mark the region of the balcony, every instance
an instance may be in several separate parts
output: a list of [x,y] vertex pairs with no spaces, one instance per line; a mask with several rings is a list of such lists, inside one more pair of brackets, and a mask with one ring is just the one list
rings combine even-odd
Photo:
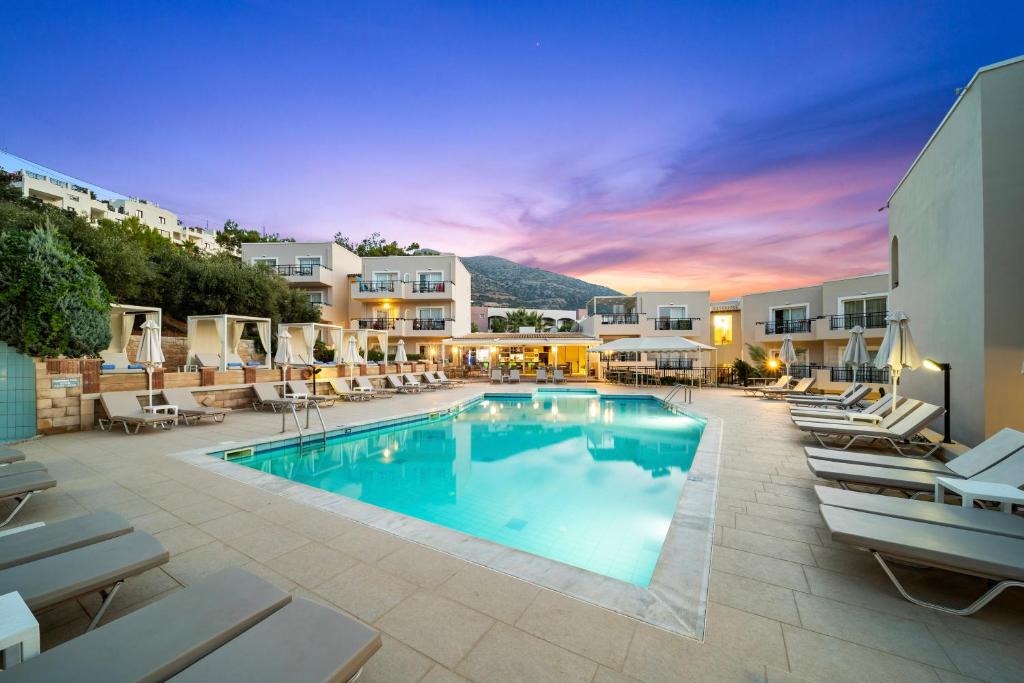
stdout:
[[355,300],[384,300],[402,298],[403,288],[403,283],[397,280],[363,280],[357,279],[351,283],[351,298]]
[[275,267],[277,273],[292,283],[304,283],[328,285],[333,285],[331,278],[332,272],[330,268],[319,264],[290,264],[286,265],[279,265]]
[[799,320],[779,321],[767,321],[763,322],[764,328],[765,335],[810,333],[812,330],[813,319],[803,319]]
[[692,331],[694,327],[694,321],[700,318],[654,318],[654,329],[660,331]]
[[437,337],[451,336],[452,324],[452,319],[440,319],[413,318],[409,319],[405,319],[402,324],[402,333],[408,336]]
[[872,329],[885,328],[887,325],[886,319],[887,315],[887,311],[857,314],[836,315],[830,316],[830,330],[849,330],[856,326],[860,326],[866,329]]
[[357,319],[358,329],[379,330],[396,330],[396,319],[390,318],[373,318],[371,319]]
[[622,324],[631,325],[639,324],[639,314],[633,313],[629,313],[627,314],[600,314],[602,324],[609,325],[613,324],[616,325]]
[[411,320],[411,329],[419,331],[444,331],[447,320],[441,319],[423,319],[418,318]]
[[[859,382],[885,384],[890,383],[889,368],[884,368],[880,369],[870,366],[858,368],[856,372],[856,379]],[[832,382],[854,382],[854,370],[849,367],[830,367],[830,378]]]
[[447,291],[449,283],[443,281],[439,282],[415,281],[411,283],[412,288],[411,289],[412,293],[426,294],[443,293]]

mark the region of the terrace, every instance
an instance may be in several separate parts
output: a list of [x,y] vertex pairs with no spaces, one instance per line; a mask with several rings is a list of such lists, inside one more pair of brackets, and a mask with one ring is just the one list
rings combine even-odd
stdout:
[[[342,609],[384,632],[384,648],[370,660],[361,681],[515,680],[602,681],[865,681],[1019,680],[1024,661],[1018,645],[1024,626],[1022,591],[1008,591],[972,618],[953,617],[912,605],[898,595],[869,554],[832,542],[819,514],[802,448],[807,443],[791,425],[784,404],[744,398],[734,389],[697,391],[693,410],[723,421],[721,457],[704,641],[682,636],[513,577],[514,569],[501,573],[290,498],[283,489],[273,492],[231,479],[173,456],[178,452],[275,435],[281,426],[277,416],[247,411],[233,412],[225,422],[132,436],[95,431],[43,438],[20,445],[30,458],[42,461],[59,482],[57,488],[32,498],[18,523],[67,518],[90,510],[113,509],[156,536],[171,553],[170,563],[125,583],[104,621],[112,620],[221,568],[239,565],[291,592]],[[431,409],[479,394],[483,387],[471,385],[459,389],[364,403],[347,403],[323,410],[329,422],[348,423]],[[955,603],[981,591],[983,582],[931,570],[900,568],[907,583],[929,597]],[[99,602],[90,598],[42,615],[44,650],[81,633]],[[502,391],[531,391],[529,385]]]

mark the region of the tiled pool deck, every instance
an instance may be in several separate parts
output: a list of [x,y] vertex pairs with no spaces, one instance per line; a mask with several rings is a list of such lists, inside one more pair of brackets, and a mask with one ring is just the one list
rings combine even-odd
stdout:
[[[374,625],[384,633],[384,648],[374,657],[361,680],[370,681],[796,681],[1024,681],[1024,591],[1008,591],[973,618],[952,617],[912,605],[898,596],[870,556],[830,542],[818,513],[801,447],[807,443],[790,424],[784,404],[747,398],[725,389],[695,391],[693,410],[722,421],[722,447],[706,629],[702,643],[534,585],[198,467],[169,454],[277,434],[279,416],[241,411],[223,423],[136,435],[95,432],[49,437],[22,444],[28,456],[46,463],[59,487],[30,501],[18,522],[51,521],[98,509],[114,509],[159,538],[172,554],[168,565],[126,582],[106,618],[112,619],[225,566],[243,566],[290,591],[328,603]],[[443,406],[487,388],[480,386],[365,403],[344,403],[324,411],[330,422],[361,421]],[[981,593],[981,582],[927,570],[903,569],[910,588],[949,602]],[[42,616],[44,648],[81,633],[99,601],[93,597]]]

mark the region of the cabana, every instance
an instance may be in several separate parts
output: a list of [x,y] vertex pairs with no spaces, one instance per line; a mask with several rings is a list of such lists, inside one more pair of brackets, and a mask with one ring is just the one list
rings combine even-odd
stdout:
[[618,339],[590,348],[591,352],[605,354],[606,359],[617,353],[632,353],[641,354],[653,354],[663,359],[666,354],[672,357],[678,358],[680,354],[686,355],[692,353],[713,352],[717,355],[717,347],[708,345],[682,337],[629,337]]
[[[318,323],[279,323],[278,328],[278,335],[283,328],[290,334],[289,342],[291,350],[291,365],[310,365],[314,364],[333,365],[337,362],[338,349],[341,348],[344,328],[333,325]],[[335,357],[329,363],[321,363],[315,360],[314,355],[315,342],[319,340],[335,349]]]
[[263,363],[253,361],[247,364],[256,367],[267,369],[271,368],[271,320],[267,318],[223,314],[215,315],[189,316],[187,320],[187,332],[188,360],[204,367],[217,367],[222,371],[232,368],[239,368],[244,365],[238,353],[239,344],[246,326],[253,326],[266,352]]
[[365,354],[375,345],[380,348],[383,355],[383,363],[387,364],[388,356],[388,341],[389,337],[387,331],[350,328],[341,328],[338,340],[341,343],[335,343],[334,360],[339,365],[345,364],[345,354],[351,339],[356,339],[356,347],[360,354],[360,365],[367,365]]
[[140,373],[145,372],[144,368],[140,365],[136,368],[129,367],[134,363],[128,359],[127,350],[133,329],[146,320],[153,320],[159,327],[162,322],[162,312],[160,308],[153,307],[116,304],[111,304],[110,324],[111,332],[111,342],[108,348],[100,353],[103,363],[100,370],[104,373]]

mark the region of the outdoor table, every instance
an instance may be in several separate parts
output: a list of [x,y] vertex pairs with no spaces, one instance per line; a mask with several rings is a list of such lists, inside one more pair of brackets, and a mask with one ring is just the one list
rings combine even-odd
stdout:
[[1001,509],[1004,513],[1011,514],[1014,504],[1024,504],[1024,491],[1010,485],[978,481],[953,479],[945,477],[938,477],[935,486],[935,501],[940,502],[944,500],[945,491],[949,490],[961,496],[961,507],[973,507],[975,500],[984,500],[1000,503]]
[[4,655],[4,667],[9,669],[12,665],[38,655],[40,650],[39,624],[18,592],[11,592],[0,597],[0,650]]

